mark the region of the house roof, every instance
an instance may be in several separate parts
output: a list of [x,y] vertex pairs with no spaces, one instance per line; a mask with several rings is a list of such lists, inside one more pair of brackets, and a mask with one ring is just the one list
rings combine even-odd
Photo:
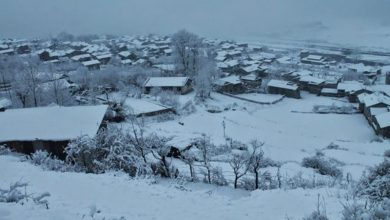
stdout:
[[371,110],[370,111],[371,115],[375,116],[378,115],[389,112],[389,109],[386,107],[373,107],[369,109]]
[[382,103],[388,106],[390,106],[390,98],[379,93],[374,93],[363,97],[363,99],[361,101],[366,105],[364,106],[369,107]]
[[101,63],[97,60],[92,60],[83,62],[81,63],[85,66],[96,65]]
[[338,83],[337,88],[339,90],[344,90],[346,92],[352,92],[357,91],[363,89],[364,89],[364,87],[362,83],[355,81],[344,81],[346,82]]
[[376,119],[378,123],[380,128],[385,128],[390,126],[390,112],[388,112],[386,113],[380,114],[375,116]]
[[231,84],[236,85],[241,83],[239,76],[235,75],[231,75],[231,76],[226,77],[218,79],[218,80],[214,82],[215,85],[222,86],[227,84]]
[[185,86],[189,79],[188,77],[149,77],[145,82],[144,86],[147,87],[180,87]]
[[303,76],[301,76],[299,80],[299,81],[304,82],[306,82],[312,84],[317,84],[317,85],[325,82],[325,80],[315,77],[307,75]]
[[287,89],[292,90],[297,90],[298,88],[298,86],[297,85],[293,83],[288,81],[278,80],[273,79],[269,81],[268,86],[269,87],[274,87]]
[[125,106],[128,107],[130,111],[129,114],[136,115],[136,116],[144,114],[158,112],[165,111],[172,108],[158,104],[142,99],[131,98],[127,98],[124,103]]
[[73,140],[80,136],[85,135],[92,137],[95,136],[101,124],[107,109],[107,105],[101,105],[97,106],[84,106],[62,107],[57,106],[33,108],[15,109],[11,109],[0,113],[0,142],[17,141],[32,141],[36,140],[55,141],[60,141]]

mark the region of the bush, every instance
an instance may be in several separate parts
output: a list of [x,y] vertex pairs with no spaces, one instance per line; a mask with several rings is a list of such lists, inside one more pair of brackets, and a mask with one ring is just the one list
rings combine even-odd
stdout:
[[343,205],[342,218],[342,220],[386,220],[390,219],[390,201],[389,199],[385,199],[384,201],[377,204],[369,209],[364,206],[363,204],[359,204],[355,202],[353,204],[349,205]]
[[179,96],[174,92],[168,91],[164,91],[159,93],[159,102],[163,105],[171,107],[175,109],[175,110],[179,109],[180,105]]
[[0,155],[6,155],[12,152],[11,151],[11,150],[5,146],[4,145],[0,145]]
[[219,167],[213,167],[211,171],[211,175],[212,183],[219,186],[224,186],[228,185],[228,183],[224,176],[221,168]]
[[328,220],[328,217],[324,214],[321,213],[317,211],[315,211],[309,216],[302,219],[305,220]]
[[368,215],[367,212],[367,211],[364,206],[364,205],[354,202],[353,204],[349,205],[343,205],[342,218],[342,220],[355,220],[364,219],[368,219],[367,217],[363,217]]
[[369,171],[368,175],[362,177],[360,181],[356,190],[357,194],[361,196],[366,196],[373,202],[379,202],[385,199],[390,199],[390,160],[385,160],[385,161],[371,169]]
[[34,165],[38,165],[43,167],[44,169],[48,170],[57,171],[61,171],[63,172],[71,170],[71,167],[67,165],[64,161],[58,159],[52,156],[46,151],[44,151],[38,150],[31,155],[31,161]]
[[338,162],[334,160],[328,160],[321,156],[316,155],[316,156],[304,158],[303,157],[302,166],[308,168],[312,168],[322,175],[327,175],[335,177],[342,177],[342,171],[336,166]]
[[32,199],[32,200],[35,204],[44,205],[45,205],[48,210],[48,202],[45,198],[50,196],[50,193],[46,192],[34,197],[33,198],[32,194],[28,194],[26,189],[28,185],[27,183],[21,182],[16,182],[12,184],[11,184],[9,188],[10,189],[0,189],[0,202],[7,203],[23,203],[28,201],[28,199]]

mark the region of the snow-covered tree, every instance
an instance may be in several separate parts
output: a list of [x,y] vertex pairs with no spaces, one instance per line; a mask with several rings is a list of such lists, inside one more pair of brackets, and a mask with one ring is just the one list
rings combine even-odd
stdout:
[[194,79],[194,86],[197,98],[201,101],[204,101],[210,97],[212,89],[212,82],[213,80],[217,74],[217,70],[216,66],[214,62],[208,59],[204,58],[198,72],[195,74]]
[[181,30],[172,35],[172,43],[174,50],[174,54],[178,70],[188,76],[193,76],[199,69],[199,59],[201,55],[202,40],[198,36],[193,33],[189,32],[185,30]]

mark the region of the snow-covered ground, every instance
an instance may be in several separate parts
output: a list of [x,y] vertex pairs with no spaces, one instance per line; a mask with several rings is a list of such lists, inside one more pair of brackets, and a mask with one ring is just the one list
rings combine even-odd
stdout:
[[[265,142],[263,149],[266,156],[280,162],[301,162],[303,158],[315,154],[317,150],[322,150],[328,156],[338,159],[346,164],[343,168],[345,172],[350,172],[355,179],[359,178],[363,170],[382,161],[384,152],[390,144],[387,140],[383,143],[373,142],[376,136],[363,114],[342,115],[338,114],[318,114],[310,113],[314,105],[346,104],[347,100],[316,96],[306,93],[302,93],[303,99],[294,99],[286,98],[275,105],[262,105],[248,102],[218,94],[213,94],[213,100],[208,101],[209,105],[216,106],[221,109],[230,108],[220,113],[208,113],[203,106],[197,106],[197,112],[179,119],[180,125],[177,120],[149,124],[149,131],[163,135],[173,137],[172,144],[182,147],[188,145],[193,138],[199,137],[203,133],[210,136],[212,141],[216,144],[222,144],[226,143],[224,136],[223,121],[226,127],[225,131],[227,136],[239,141],[247,143],[255,139]],[[340,146],[341,150],[324,150],[332,142]]]
[[98,175],[78,173],[64,173],[49,171],[43,171],[40,167],[36,167],[27,162],[20,162],[20,157],[8,156],[0,156],[0,167],[2,167],[0,182],[0,188],[7,188],[9,183],[22,180],[29,183],[27,189],[28,193],[35,193],[50,192],[49,203],[49,210],[44,207],[30,204],[0,203],[0,220],[17,220],[22,219],[41,220],[90,219],[89,214],[95,206],[101,213],[95,215],[95,219],[124,217],[128,219],[220,219],[284,219],[288,217],[292,219],[299,219],[311,213],[316,208],[318,193],[325,198],[327,214],[332,219],[339,219],[341,206],[339,197],[344,193],[336,189],[305,190],[301,189],[287,191],[283,190],[257,191],[251,192],[240,190],[235,190],[230,187],[218,187],[199,183],[182,185],[178,182],[157,179],[157,183],[149,179],[131,179],[122,173],[111,173]]
[[[50,192],[49,209],[28,203],[24,205],[0,203],[0,220],[33,219],[87,219],[91,209],[97,208],[101,213],[96,214],[99,219],[105,218],[149,219],[301,219],[315,210],[319,194],[329,219],[340,219],[343,199],[347,191],[338,186],[331,188],[326,187],[314,189],[288,189],[247,191],[234,189],[230,186],[222,187],[200,183],[183,183],[178,180],[170,180],[132,179],[121,173],[109,173],[97,175],[80,173],[66,173],[46,171],[26,161],[22,162],[21,157],[6,155],[0,157],[0,188],[7,188],[10,183],[21,180],[29,183],[28,193]],[[245,143],[255,139],[266,142],[263,148],[266,156],[282,164],[280,171],[283,177],[291,177],[301,172],[307,178],[314,175],[314,170],[302,167],[300,163],[304,157],[313,156],[319,149],[327,157],[337,159],[345,164],[340,167],[345,175],[349,172],[354,180],[358,180],[364,170],[383,161],[383,152],[389,148],[390,141],[374,142],[376,135],[362,114],[312,114],[313,105],[345,104],[348,100],[317,96],[302,92],[302,99],[284,98],[281,102],[271,105],[262,105],[219,94],[213,93],[212,99],[205,104],[197,105],[195,113],[185,116],[177,116],[175,120],[160,122],[151,120],[147,122],[147,131],[173,137],[171,143],[176,146],[183,147],[202,134],[209,135],[213,144],[224,144],[226,141],[224,137],[223,122],[226,126],[226,136]],[[223,162],[213,162],[213,166],[220,166],[230,182],[232,177],[229,165]],[[206,111],[210,105],[223,110],[221,113],[210,113]],[[180,97],[180,102],[184,103],[193,99],[193,93]],[[176,160],[175,164],[183,174],[187,172],[187,167]],[[339,145],[339,149],[329,149],[325,148],[332,142]],[[273,176],[277,170],[269,168]]]

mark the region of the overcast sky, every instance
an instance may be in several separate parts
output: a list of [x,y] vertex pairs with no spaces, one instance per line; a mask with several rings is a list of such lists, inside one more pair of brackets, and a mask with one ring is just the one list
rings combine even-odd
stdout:
[[328,29],[336,29],[347,32],[360,31],[364,28],[390,26],[390,1],[385,0],[235,0],[1,0],[0,15],[0,37],[39,37],[51,35],[64,31],[75,34],[95,33],[100,34],[137,34],[156,33],[167,34],[172,33],[179,29],[184,28],[203,36],[212,37],[223,37],[231,39],[243,37],[255,37],[267,34],[279,33],[288,36],[306,29],[309,35]]

